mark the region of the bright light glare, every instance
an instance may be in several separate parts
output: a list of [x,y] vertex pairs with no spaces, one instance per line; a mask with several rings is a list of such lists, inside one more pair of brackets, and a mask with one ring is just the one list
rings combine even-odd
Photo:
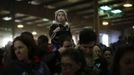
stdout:
[[4,46],[7,45],[10,40],[12,42],[13,41],[12,37],[4,37],[1,43],[2,43],[2,47],[6,47]]
[[113,10],[110,12],[117,14],[117,13],[121,13],[122,11],[118,9],[117,10]]
[[3,20],[8,21],[12,19],[11,17],[3,17]]
[[41,20],[45,21],[49,21],[49,19],[45,18]]
[[134,29],[134,26],[131,27]]
[[56,23],[55,19],[54,21],[53,19],[52,23]]
[[107,6],[101,6],[100,8],[103,10],[111,10],[111,7]]
[[122,6],[126,7],[132,7],[133,5],[129,3],[127,3]]
[[73,35],[72,39],[74,40],[74,44],[77,45],[77,41],[74,35]]
[[64,24],[68,25],[70,23],[67,22]]
[[18,28],[23,28],[24,26],[20,24],[21,25],[17,25]]
[[33,35],[37,35],[37,32],[35,31],[32,32]]
[[109,24],[107,21],[103,21],[102,23],[105,27],[106,26]]
[[16,19],[15,22],[21,22],[21,20]]
[[102,44],[106,45],[108,48],[109,44],[108,42],[109,38],[107,34],[103,34],[102,37]]

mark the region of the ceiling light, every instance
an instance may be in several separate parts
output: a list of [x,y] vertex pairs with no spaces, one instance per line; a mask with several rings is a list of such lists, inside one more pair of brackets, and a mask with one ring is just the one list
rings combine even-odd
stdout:
[[16,19],[15,22],[21,22],[21,20]]
[[104,21],[102,23],[103,26],[107,26],[109,23],[110,22]]
[[121,13],[122,11],[118,9],[114,10],[113,10],[110,12],[117,14],[117,13]]
[[103,10],[111,10],[112,8],[108,6],[101,6],[100,8]]
[[54,19],[52,22],[53,24],[57,22],[55,21]]
[[35,5],[39,5],[41,3],[36,1],[31,1],[30,4]]
[[2,10],[1,12],[0,10],[0,14],[5,15],[10,14],[10,11]]
[[44,26],[44,24],[37,24],[38,27],[40,27]]
[[45,18],[41,19],[44,21],[49,21],[49,19]]
[[25,27],[21,24],[17,25],[18,28],[22,28]]
[[33,35],[37,35],[37,32],[35,31],[32,32]]
[[12,19],[12,17],[3,17],[3,20],[8,21]]
[[31,25],[33,23],[31,22],[27,22],[28,25]]
[[[55,9],[55,7],[51,5],[47,5],[47,8],[50,9]],[[45,7],[45,6],[44,5],[44,7]]]
[[134,29],[134,26],[131,27]]
[[126,3],[122,6],[127,7],[132,7],[133,5],[129,3]]

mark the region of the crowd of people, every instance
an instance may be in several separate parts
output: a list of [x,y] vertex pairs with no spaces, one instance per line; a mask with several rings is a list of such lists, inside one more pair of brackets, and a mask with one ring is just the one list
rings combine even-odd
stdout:
[[68,22],[67,14],[64,10],[60,9],[55,12],[55,20],[56,22],[51,25],[49,32],[49,34],[51,38],[51,44],[48,43],[49,40],[47,35],[40,35],[36,41],[33,36],[30,32],[22,32],[19,36],[15,37],[12,43],[13,44],[8,45],[8,48],[5,47],[5,50],[0,50],[0,75],[134,75],[134,43],[133,39],[130,44],[128,40],[127,43],[118,44],[114,44],[109,47],[107,47],[101,44],[97,41],[98,36],[97,35],[93,30],[88,28],[84,28],[80,31],[79,36],[79,41],[77,45],[75,45],[72,39],[72,35],[71,33],[69,24],[66,24],[67,20]]

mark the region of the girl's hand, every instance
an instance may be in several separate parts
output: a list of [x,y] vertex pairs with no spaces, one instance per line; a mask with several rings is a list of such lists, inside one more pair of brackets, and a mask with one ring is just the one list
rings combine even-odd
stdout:
[[60,31],[60,27],[57,27],[53,32],[55,33],[59,31]]

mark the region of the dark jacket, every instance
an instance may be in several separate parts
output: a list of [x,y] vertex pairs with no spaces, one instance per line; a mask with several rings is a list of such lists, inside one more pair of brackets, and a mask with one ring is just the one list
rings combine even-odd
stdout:
[[33,75],[32,70],[32,65],[27,63],[21,62],[16,60],[14,61],[13,61],[6,66],[4,70],[4,75]]
[[61,56],[59,52],[57,51],[49,53],[47,56],[45,56],[43,60],[44,60],[44,63],[45,61],[47,65],[50,70],[50,71],[52,75],[56,73],[60,73],[61,71],[61,63],[60,65]]
[[[64,39],[65,38],[68,36],[71,36],[70,27],[68,25],[56,24],[52,24],[49,31],[49,34],[52,40],[52,44],[53,43],[57,42],[55,43],[61,43]],[[55,33],[53,31],[58,27],[60,27],[60,31],[59,31]]]

